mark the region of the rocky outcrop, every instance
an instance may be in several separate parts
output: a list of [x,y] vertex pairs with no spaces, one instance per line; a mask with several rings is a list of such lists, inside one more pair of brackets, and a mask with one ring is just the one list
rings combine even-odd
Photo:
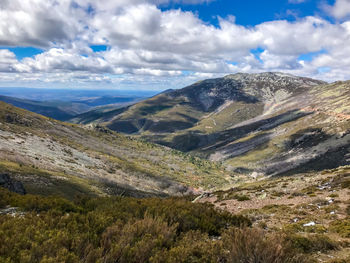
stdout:
[[8,174],[4,173],[0,174],[0,186],[6,188],[11,191],[22,195],[26,194],[26,191],[23,185],[20,181],[13,180]]

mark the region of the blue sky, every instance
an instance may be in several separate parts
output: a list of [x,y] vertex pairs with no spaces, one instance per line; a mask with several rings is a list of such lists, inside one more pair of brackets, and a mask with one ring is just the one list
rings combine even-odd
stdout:
[[0,86],[16,86],[58,88],[82,88],[101,89],[105,88],[126,89],[145,89],[160,90],[170,88],[179,88],[201,79],[216,77],[238,72],[253,72],[278,71],[330,81],[350,79],[350,0],[272,0],[268,1],[254,0],[66,0],[59,1],[51,0],[11,0],[0,3],[0,15],[4,23],[0,23]]
[[[179,3],[172,3],[159,6],[164,10],[180,8],[185,11],[190,11],[196,13],[202,20],[212,24],[217,24],[216,16],[226,17],[232,14],[236,19],[236,23],[248,26],[253,26],[268,21],[272,21],[278,19],[286,19],[291,21],[295,20],[295,15],[300,17],[316,15],[319,14],[324,13],[320,8],[323,3],[324,2],[312,0],[307,0],[300,3],[286,0],[271,0],[267,1],[257,0],[219,0],[197,5],[186,5]],[[329,4],[334,4],[334,1],[328,1]]]

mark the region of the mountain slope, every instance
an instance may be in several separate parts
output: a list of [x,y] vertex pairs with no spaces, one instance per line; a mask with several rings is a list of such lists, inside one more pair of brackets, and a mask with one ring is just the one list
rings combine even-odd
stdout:
[[339,82],[334,84],[316,86],[297,96],[288,99],[280,103],[273,105],[262,115],[244,122],[218,133],[214,134],[208,139],[209,143],[202,147],[198,147],[195,151],[215,161],[224,161],[231,169],[245,171],[249,173],[256,171],[266,175],[289,174],[301,172],[316,171],[333,168],[344,165],[350,164],[350,82]]
[[185,88],[160,95],[124,109],[114,115],[110,114],[101,116],[98,121],[112,129],[127,133],[131,133],[135,136],[216,161],[222,162],[228,170],[240,173],[257,175],[279,175],[322,170],[350,164],[350,82],[338,82],[330,84],[321,81],[278,73],[263,73],[259,74],[237,74],[218,79],[202,81]]
[[206,188],[219,187],[227,184],[231,173],[226,171],[217,164],[195,158],[170,149],[126,137],[99,126],[92,126],[84,129],[78,126],[59,122],[0,102],[0,169],[24,183],[26,190],[30,193],[54,193],[72,196],[78,193],[84,193],[101,195],[110,194],[123,194],[139,196],[150,195],[169,195],[180,194],[188,191],[188,187],[201,187]]
[[[199,131],[203,133],[210,133],[225,129],[244,120],[252,118],[262,114],[264,106],[286,98],[302,92],[310,86],[322,84],[323,82],[306,78],[300,78],[280,73],[265,73],[263,74],[240,74],[230,75],[223,78],[203,81],[182,89],[164,93],[139,103],[130,107],[125,111],[110,117],[101,121],[109,127],[114,130],[131,134],[139,134],[146,135],[149,133],[160,133],[164,134],[184,130]],[[158,142],[166,142],[166,139],[162,139]],[[234,116],[227,113],[237,113]],[[79,122],[84,124],[84,119]],[[171,146],[181,149],[175,145]]]

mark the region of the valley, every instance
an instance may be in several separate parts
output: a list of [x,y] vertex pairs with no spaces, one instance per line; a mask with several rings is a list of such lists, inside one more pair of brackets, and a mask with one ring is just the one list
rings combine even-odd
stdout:
[[[14,224],[11,231],[21,231],[16,225],[15,220],[23,220],[33,225],[32,214],[37,213],[45,230],[59,236],[64,232],[70,243],[79,236],[83,242],[78,246],[93,248],[90,253],[77,247],[67,249],[67,245],[59,245],[65,253],[48,252],[45,242],[55,242],[45,235],[33,241],[36,246],[41,244],[45,250],[38,250],[38,255],[50,255],[52,261],[65,260],[71,257],[73,262],[94,262],[99,257],[110,263],[115,256],[107,243],[101,243],[115,228],[124,233],[118,242],[126,242],[133,247],[130,251],[125,247],[121,251],[124,262],[131,262],[130,254],[144,262],[183,262],[177,251],[184,251],[183,243],[189,244],[186,256],[202,263],[205,257],[211,262],[236,262],[241,256],[253,253],[250,249],[256,248],[260,257],[265,253],[259,247],[266,247],[266,242],[273,244],[268,252],[271,259],[264,258],[262,262],[348,262],[350,250],[349,222],[350,168],[350,82],[325,83],[321,81],[279,73],[237,74],[218,79],[206,80],[178,90],[172,90],[130,105],[116,109],[103,108],[76,115],[70,121],[75,123],[61,122],[0,101],[0,170],[4,178],[12,178],[3,185],[21,184],[26,191],[19,195],[0,188],[0,231],[8,233],[5,226]],[[49,220],[66,220],[80,227],[87,222],[86,216],[94,216],[93,224],[103,224],[101,231],[88,238],[75,228],[70,229],[75,236],[66,233],[66,228],[50,226]],[[162,229],[167,229],[167,241],[158,240],[144,253],[139,250],[148,235],[163,235]],[[239,247],[235,242],[244,243],[245,248],[235,254],[225,254],[231,243]],[[19,262],[25,262],[25,254],[7,255]],[[139,243],[128,240],[126,232],[140,239]],[[8,244],[9,254],[15,238],[0,241]],[[178,217],[168,210],[172,208],[183,216]],[[141,237],[132,228],[143,228]],[[30,240],[30,235],[22,234],[22,240]],[[206,222],[197,221],[196,213]],[[33,252],[22,246],[21,251]],[[282,243],[284,251],[278,252]],[[32,258],[27,262],[38,262]]]

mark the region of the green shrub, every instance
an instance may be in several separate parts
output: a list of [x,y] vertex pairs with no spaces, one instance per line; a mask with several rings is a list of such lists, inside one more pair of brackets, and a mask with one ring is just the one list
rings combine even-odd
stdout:
[[196,262],[198,263],[223,262],[224,256],[222,249],[222,243],[219,241],[213,241],[209,238],[208,234],[201,233],[200,231],[189,231],[181,236],[174,246],[169,250],[160,252],[151,259],[151,263],[162,263],[160,262],[175,263]]
[[14,216],[0,215],[0,262],[27,263],[42,262],[84,262],[88,263],[99,262],[151,262],[155,263],[166,262],[220,262],[233,263],[240,262],[244,263],[257,262],[305,262],[298,255],[299,250],[290,245],[283,236],[267,234],[263,231],[247,227],[252,224],[245,216],[235,215],[215,209],[213,205],[197,203],[192,203],[184,198],[149,198],[141,199],[121,197],[95,198],[83,196],[77,197],[73,202],[57,197],[43,197],[31,195],[21,196],[5,190],[0,190],[0,197],[4,205],[19,206],[24,212],[20,215]]
[[176,235],[176,225],[170,226],[160,218],[154,218],[146,215],[144,219],[138,220],[134,222],[130,222],[124,225],[122,222],[118,222],[105,230],[102,236],[101,243],[103,259],[103,262],[108,263],[118,262],[123,263],[133,263],[146,262],[158,252],[159,252],[170,247],[173,242]]
[[[72,202],[59,197],[43,197],[31,195],[21,196],[6,190],[0,190],[0,195],[3,205],[17,206],[25,213],[20,216],[14,216],[0,215],[0,261],[22,262],[146,262],[160,260],[171,261],[181,251],[184,244],[188,243],[188,249],[186,253],[195,259],[209,258],[211,251],[220,251],[220,246],[214,246],[209,236],[220,235],[228,226],[248,226],[252,224],[246,217],[233,215],[227,212],[219,211],[209,204],[194,204],[182,198],[149,198],[142,199],[118,197],[98,198],[79,196]],[[202,236],[207,237],[202,243],[188,242],[191,237]]]
[[299,250],[304,253],[310,253],[319,251],[324,252],[328,251],[329,250],[334,250],[339,248],[338,244],[337,243],[326,236],[321,234],[312,235],[307,237],[300,235],[297,234],[287,235],[287,240],[291,243],[292,247]]
[[267,234],[262,230],[245,228],[241,229],[237,228],[232,228],[224,232],[222,239],[223,247],[227,252],[225,255],[225,262],[232,263],[241,262],[239,263],[261,262],[265,263],[286,262],[294,263],[310,262],[306,257],[299,254],[286,242],[284,237],[280,235],[271,235]]
[[241,202],[242,201],[246,201],[250,200],[250,197],[246,195],[239,195],[237,194],[233,196],[234,200],[235,198],[236,200]]

